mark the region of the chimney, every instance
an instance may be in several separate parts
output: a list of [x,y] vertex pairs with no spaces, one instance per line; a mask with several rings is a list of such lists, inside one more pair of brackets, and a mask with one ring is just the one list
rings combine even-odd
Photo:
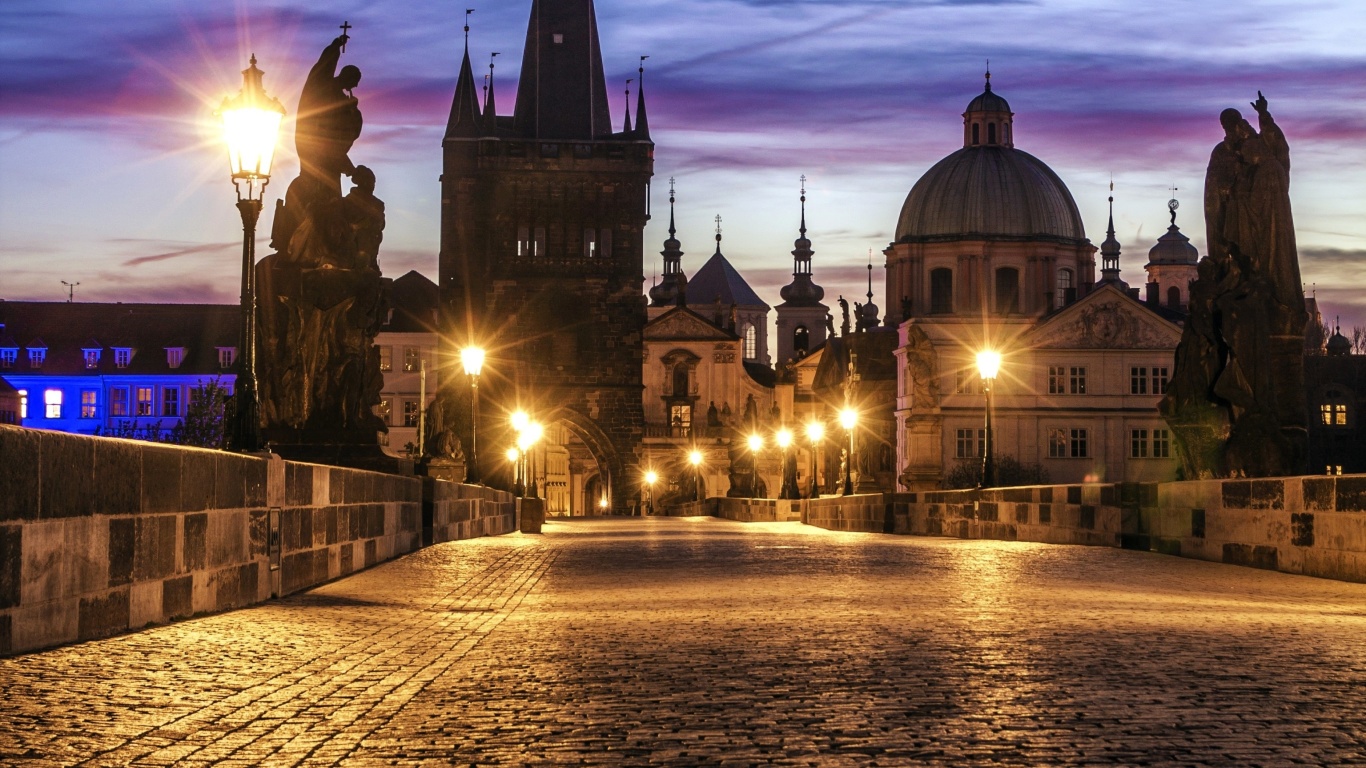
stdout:
[[1151,307],[1156,307],[1159,303],[1159,284],[1156,282],[1148,282],[1146,285],[1146,304]]

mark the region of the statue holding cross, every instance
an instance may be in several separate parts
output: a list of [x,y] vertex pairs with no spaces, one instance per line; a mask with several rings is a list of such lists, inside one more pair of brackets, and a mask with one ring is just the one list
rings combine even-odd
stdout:
[[[296,123],[296,146],[301,165],[301,177],[307,180],[310,193],[325,191],[340,198],[340,175],[350,176],[356,168],[348,156],[350,148],[361,132],[363,120],[357,100],[351,92],[361,81],[361,70],[350,64],[336,71],[340,56],[348,40],[351,26],[348,22],[341,25],[343,34],[334,39],[324,50],[308,75],[300,97]],[[317,194],[307,194],[311,199]]]

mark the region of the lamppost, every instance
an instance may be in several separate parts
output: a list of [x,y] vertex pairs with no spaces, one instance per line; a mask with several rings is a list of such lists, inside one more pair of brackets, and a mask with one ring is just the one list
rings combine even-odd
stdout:
[[788,449],[792,447],[793,437],[791,431],[784,427],[779,429],[775,434],[775,441],[781,450],[782,471],[783,475],[779,498],[784,499],[800,499],[800,494],[797,487],[796,476],[796,460],[795,455],[790,454]]
[[806,428],[806,434],[811,444],[810,478],[808,498],[814,499],[819,496],[817,477],[818,465],[817,455],[819,446],[824,436],[824,425],[817,421],[811,421]]
[[978,353],[976,359],[986,398],[985,431],[985,442],[983,456],[981,487],[993,487],[996,483],[994,457],[994,440],[992,420],[994,405],[993,385],[1001,364],[1001,354],[992,350],[985,350]]
[[846,407],[839,414],[840,425],[848,432],[849,446],[845,462],[845,474],[842,495],[848,496],[854,494],[852,479],[852,465],[854,461],[855,431],[858,421],[858,413],[851,408]]
[[757,464],[759,451],[763,448],[763,439],[761,435],[755,433],[748,436],[747,440],[747,444],[751,452],[751,461],[750,488],[751,498],[757,498],[756,494],[758,490],[759,473]]
[[242,71],[244,85],[236,96],[225,99],[219,110],[229,151],[231,173],[244,230],[240,305],[241,319],[240,346],[235,390],[236,410],[234,445],[240,451],[257,451],[262,447],[256,366],[255,268],[255,230],[263,205],[264,189],[268,183],[279,130],[285,110],[278,100],[266,95],[262,83],[263,72],[258,69],[253,54],[248,68]]
[[466,347],[461,350],[460,355],[464,372],[470,377],[471,387],[471,436],[466,481],[476,485],[480,481],[477,457],[477,440],[479,407],[478,382],[485,356],[484,350],[477,347]]
[[644,480],[646,488],[646,499],[643,515],[648,516],[652,513],[653,487],[658,480],[658,474],[652,470],[648,470],[644,476]]
[[544,434],[543,426],[535,421],[529,423],[519,439],[525,437],[527,446],[522,451],[527,454],[527,462],[530,468],[528,493],[531,498],[539,498],[539,494],[535,456],[529,452],[542,438]]
[[515,496],[520,497],[523,495],[523,489],[521,467],[521,453],[519,449],[515,447],[511,447],[507,449],[505,456],[512,466],[514,485],[514,490]]
[[701,451],[694,449],[690,453],[688,458],[693,470],[694,478],[694,501],[703,501],[703,492],[701,487],[700,468],[704,458]]

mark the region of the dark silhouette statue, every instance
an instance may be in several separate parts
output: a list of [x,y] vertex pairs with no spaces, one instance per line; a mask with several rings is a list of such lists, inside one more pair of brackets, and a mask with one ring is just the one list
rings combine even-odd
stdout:
[[1289,195],[1289,148],[1260,91],[1252,105],[1259,117],[1259,133],[1233,108],[1219,115],[1226,136],[1212,151],[1206,177],[1205,196],[1208,253],[1198,266],[1198,279],[1191,284],[1190,314],[1176,356],[1172,381],[1159,407],[1175,433],[1186,478],[1234,476],[1259,477],[1301,473],[1307,441],[1303,392],[1303,343],[1308,315],[1304,305]]
[[296,121],[296,147],[301,166],[301,177],[340,196],[340,175],[352,176],[354,166],[349,158],[349,150],[361,132],[363,122],[357,99],[350,92],[360,83],[361,73],[357,67],[349,65],[336,72],[341,52],[350,36],[343,34],[335,39],[325,48],[307,76],[300,98]]

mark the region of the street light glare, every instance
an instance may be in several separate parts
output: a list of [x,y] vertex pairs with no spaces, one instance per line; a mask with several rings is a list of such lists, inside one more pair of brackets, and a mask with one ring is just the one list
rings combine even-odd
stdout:
[[506,457],[509,462],[516,462],[520,457],[520,453],[517,447],[509,447],[505,454]]
[[763,446],[763,438],[757,434],[751,434],[748,438],[748,446],[751,451],[759,451]]
[[520,432],[526,429],[530,422],[530,418],[526,412],[519,410],[513,413],[511,417],[511,424],[514,430]]
[[529,422],[523,432],[527,438],[530,444],[534,444],[540,441],[544,435],[544,428],[539,422]]
[[467,347],[460,350],[460,359],[466,375],[476,376],[480,375],[485,356],[484,350],[477,347]]
[[254,55],[248,68],[242,72],[244,81],[241,91],[234,97],[225,99],[220,108],[225,136],[228,145],[232,177],[236,180],[269,179],[279,131],[286,110],[278,100],[265,94],[261,81],[262,71],[257,68]]
[[701,452],[696,450],[692,450],[689,455],[689,462],[695,467],[700,465],[703,460],[703,456]]
[[813,442],[818,442],[823,439],[824,433],[824,426],[819,422],[815,422],[813,421],[806,426],[806,433],[809,439]]
[[977,366],[982,379],[987,380],[992,380],[996,378],[1001,364],[1001,354],[992,350],[985,350],[978,353],[976,357]]
[[792,442],[792,434],[788,429],[784,428],[778,431],[775,436],[778,446],[783,449],[788,448]]
[[840,412],[839,417],[840,423],[843,428],[847,430],[853,429],[858,424],[858,413],[851,408],[845,408]]
[[644,478],[647,485],[652,485],[658,481],[658,476],[656,472],[652,470],[646,472]]

